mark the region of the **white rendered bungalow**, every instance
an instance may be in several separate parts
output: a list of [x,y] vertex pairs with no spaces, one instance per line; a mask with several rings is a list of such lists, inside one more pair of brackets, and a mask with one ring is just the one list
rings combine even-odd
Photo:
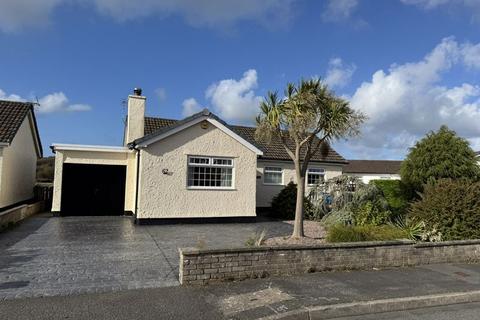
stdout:
[[[268,145],[256,142],[254,138],[255,128],[229,125],[206,109],[182,120],[145,117],[145,97],[141,96],[141,90],[136,89],[135,94],[128,97],[128,110],[123,147],[54,144],[52,148],[56,155],[55,166],[54,191],[52,212],[66,214],[117,214],[132,213],[138,223],[184,218],[193,219],[222,218],[251,219],[255,217],[257,208],[270,206],[271,199],[288,183],[296,180],[293,164],[279,141],[273,141]],[[311,163],[307,179],[310,185],[342,173],[342,168],[347,162],[326,144]]]

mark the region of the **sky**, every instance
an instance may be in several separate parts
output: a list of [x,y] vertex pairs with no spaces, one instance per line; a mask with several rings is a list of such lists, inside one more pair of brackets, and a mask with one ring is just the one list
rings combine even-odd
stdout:
[[402,159],[418,138],[445,124],[470,141],[472,148],[480,151],[480,0],[474,0],[240,0],[0,0],[0,99],[39,101],[36,115],[46,155],[51,154],[47,147],[54,143],[121,145],[126,111],[125,101],[135,87],[141,87],[147,99],[147,115],[179,119],[206,107],[231,124],[253,125],[259,103],[269,91],[283,92],[286,84],[303,78],[320,77],[338,95],[348,100],[351,106],[369,117],[362,127],[361,137],[333,142],[333,147],[348,159]]

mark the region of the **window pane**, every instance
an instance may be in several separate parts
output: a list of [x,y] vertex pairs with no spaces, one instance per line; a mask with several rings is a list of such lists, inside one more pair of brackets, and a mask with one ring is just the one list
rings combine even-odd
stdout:
[[282,173],[268,173],[268,172],[264,174],[264,182],[268,184],[282,184]]
[[233,169],[228,167],[214,167],[192,166],[188,166],[188,173],[187,186],[192,187],[232,187],[232,175]]

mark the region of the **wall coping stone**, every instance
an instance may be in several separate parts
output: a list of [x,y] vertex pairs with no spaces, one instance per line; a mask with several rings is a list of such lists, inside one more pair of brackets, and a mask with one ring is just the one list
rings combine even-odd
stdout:
[[[355,248],[382,247],[409,245],[413,245],[417,242],[410,240],[395,240],[391,241],[379,241],[359,242],[329,243],[317,245],[303,245],[281,246],[272,246],[250,247],[225,248],[215,249],[202,249],[190,247],[188,248],[179,248],[179,253],[185,256],[191,255],[206,254],[238,253],[260,252],[271,251],[283,251],[306,250],[327,250],[332,249]],[[477,240],[479,244],[480,240]]]

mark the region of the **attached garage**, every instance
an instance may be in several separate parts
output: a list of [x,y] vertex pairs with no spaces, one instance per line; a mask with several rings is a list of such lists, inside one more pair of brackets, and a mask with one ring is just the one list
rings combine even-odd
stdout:
[[126,165],[107,165],[77,164],[65,163],[63,166],[63,176],[61,206],[61,211],[63,215],[123,215],[125,203]]
[[53,150],[55,154],[55,164],[54,195],[52,205],[52,212],[64,215],[122,215],[126,213],[135,211],[136,165],[135,153],[127,148],[121,147],[88,146],[83,145],[53,145]]

